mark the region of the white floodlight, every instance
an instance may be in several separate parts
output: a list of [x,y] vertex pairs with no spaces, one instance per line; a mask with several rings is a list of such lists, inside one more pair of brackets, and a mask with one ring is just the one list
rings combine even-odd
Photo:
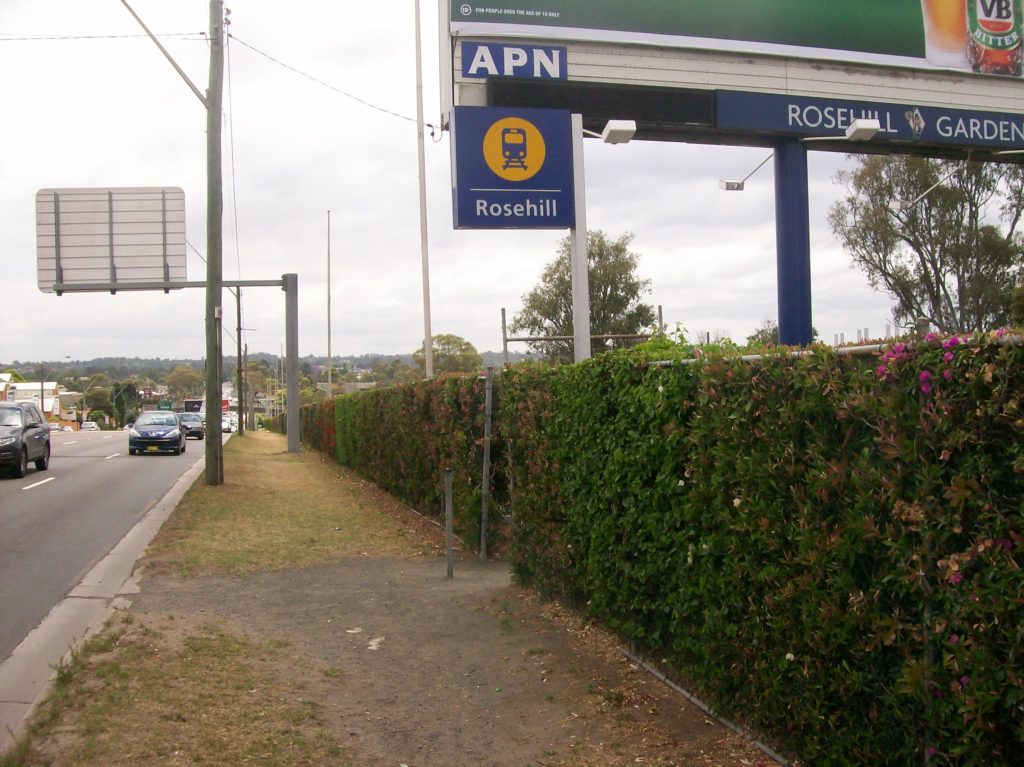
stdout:
[[719,179],[719,187],[724,190],[729,191],[743,191],[745,186],[745,181],[725,180]]
[[878,119],[862,119],[855,119],[845,131],[845,138],[850,141],[866,141],[872,139],[881,129],[880,123]]
[[610,120],[606,125],[601,135],[602,141],[608,144],[613,144],[628,143],[634,136],[637,130],[637,123],[633,120]]

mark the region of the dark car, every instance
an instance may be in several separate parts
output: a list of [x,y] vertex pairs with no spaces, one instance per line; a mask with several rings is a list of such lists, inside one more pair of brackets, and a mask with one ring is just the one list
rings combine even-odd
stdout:
[[201,440],[205,438],[205,421],[200,413],[192,412],[184,412],[178,414],[180,420],[185,433],[186,438],[195,438]]
[[128,431],[129,441],[129,454],[170,452],[176,456],[186,451],[185,432],[177,413],[170,411],[146,411],[139,414]]
[[30,460],[34,462],[36,469],[41,472],[48,468],[51,451],[49,426],[36,405],[31,403],[0,402],[0,465],[8,466],[16,477],[25,477]]

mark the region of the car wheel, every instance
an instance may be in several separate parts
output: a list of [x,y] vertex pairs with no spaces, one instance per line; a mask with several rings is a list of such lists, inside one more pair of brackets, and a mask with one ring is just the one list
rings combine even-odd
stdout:
[[137,450],[133,448],[129,448],[129,455],[133,456],[138,455],[138,451]]
[[46,444],[44,451],[41,457],[35,460],[34,464],[37,471],[44,471],[48,468],[51,452],[51,448],[49,444]]
[[20,455],[18,463],[14,466],[13,471],[15,477],[19,478],[23,478],[27,475],[28,459],[27,450],[23,448]]

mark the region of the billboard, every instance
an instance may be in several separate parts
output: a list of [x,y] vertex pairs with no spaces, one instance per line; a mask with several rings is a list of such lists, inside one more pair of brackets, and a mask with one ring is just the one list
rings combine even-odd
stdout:
[[490,0],[485,3],[451,1],[449,8],[449,33],[454,37],[497,36],[648,45],[759,54],[927,69],[947,69],[986,74],[1021,76],[1021,8],[1019,0],[863,0],[836,2],[813,0],[718,0],[712,3],[703,0],[587,0]]
[[73,287],[77,285],[102,284],[127,287],[134,283],[183,281],[186,276],[185,200],[183,191],[176,187],[159,188],[93,188],[41,189],[36,196],[37,263],[37,285],[41,292],[54,292],[54,285]]

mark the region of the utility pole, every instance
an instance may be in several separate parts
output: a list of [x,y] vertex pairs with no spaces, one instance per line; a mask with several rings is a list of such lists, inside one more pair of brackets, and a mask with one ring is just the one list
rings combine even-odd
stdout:
[[206,310],[206,352],[207,360],[205,385],[206,397],[207,425],[205,480],[207,485],[220,485],[224,483],[221,417],[221,340],[220,336],[222,313],[222,226],[223,204],[221,134],[224,57],[223,24],[223,0],[210,0],[210,46],[209,85],[206,96],[207,118],[207,263]]

